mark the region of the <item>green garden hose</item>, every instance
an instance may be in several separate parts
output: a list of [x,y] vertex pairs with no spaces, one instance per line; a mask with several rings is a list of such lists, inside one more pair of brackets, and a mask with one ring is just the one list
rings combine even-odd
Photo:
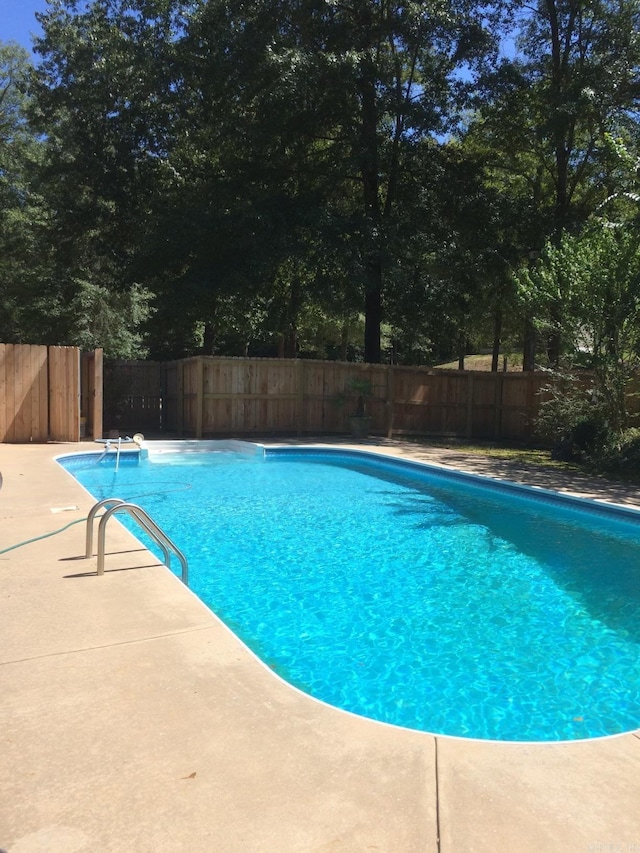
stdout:
[[63,527],[45,534],[32,538],[0,550],[0,555],[34,542],[44,539],[62,532],[76,524],[86,522],[87,518],[81,518],[70,522]]
[[[62,532],[74,525],[79,523],[86,522],[88,518],[84,517],[70,522],[63,527],[45,534],[32,538],[0,550],[0,555],[37,541],[44,539]],[[183,491],[192,488],[191,483],[178,483],[179,488],[166,489],[164,490],[138,494],[136,497],[141,497],[153,495],[165,494],[174,491]],[[2,486],[2,476],[0,473],[0,489]],[[97,520],[102,516],[96,516]]]

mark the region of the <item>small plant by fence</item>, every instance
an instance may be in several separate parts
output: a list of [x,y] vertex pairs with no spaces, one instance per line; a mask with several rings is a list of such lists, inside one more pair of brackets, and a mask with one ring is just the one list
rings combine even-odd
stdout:
[[322,361],[212,357],[199,356],[163,364],[155,362],[114,362],[105,370],[105,427],[122,431],[159,430],[196,438],[220,435],[281,434],[343,434],[349,432],[348,419],[355,411],[358,382],[366,382],[371,390],[367,403],[372,433],[386,435],[430,434],[483,439],[529,440],[540,401],[539,391],[549,378],[543,373],[492,373]]

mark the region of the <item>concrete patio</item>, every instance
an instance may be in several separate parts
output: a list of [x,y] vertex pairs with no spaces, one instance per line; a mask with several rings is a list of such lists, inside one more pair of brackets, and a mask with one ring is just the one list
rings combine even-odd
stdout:
[[[8,853],[177,853],[335,853],[497,853],[640,853],[640,732],[587,742],[556,744],[505,744],[448,738],[386,726],[323,705],[293,689],[253,656],[188,589],[116,522],[109,529],[107,571],[97,578],[95,557],[84,560],[84,524],[78,523],[55,535],[0,554],[0,848]],[[87,517],[93,499],[53,459],[60,453],[94,449],[94,444],[0,445],[0,551]],[[639,506],[639,491],[543,469],[404,442],[368,442],[372,449]]]

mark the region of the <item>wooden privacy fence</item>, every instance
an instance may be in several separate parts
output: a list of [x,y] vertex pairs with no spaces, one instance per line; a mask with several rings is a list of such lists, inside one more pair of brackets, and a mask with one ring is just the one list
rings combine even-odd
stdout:
[[79,441],[82,425],[86,425],[87,434],[97,438],[102,436],[102,350],[83,354],[75,347],[0,344],[0,442],[13,442]]
[[[540,400],[539,392],[549,377],[539,373],[492,373],[322,361],[212,357],[194,357],[169,363],[137,362],[112,363],[105,371],[105,398],[114,398],[105,411],[105,427],[131,433],[143,429],[162,430],[190,437],[267,433],[294,434],[336,434],[349,432],[348,418],[355,409],[356,393],[350,388],[352,380],[367,380],[373,393],[367,404],[374,434],[423,434],[516,440],[530,439]],[[119,389],[118,394],[110,394],[109,382]]]

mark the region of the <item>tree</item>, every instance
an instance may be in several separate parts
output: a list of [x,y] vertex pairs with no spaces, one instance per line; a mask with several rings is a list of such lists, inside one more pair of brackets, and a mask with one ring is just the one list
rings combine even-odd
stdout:
[[[255,0],[50,0],[37,48],[43,60],[35,73],[32,116],[45,149],[37,189],[43,201],[38,245],[49,266],[41,281],[39,307],[46,306],[50,335],[94,340],[114,329],[118,300],[133,325],[109,346],[139,348],[143,331],[154,355],[185,355],[196,351],[293,355],[333,349],[375,362],[384,357],[380,330],[388,334],[396,358],[424,359],[459,340],[461,358],[469,338],[494,338],[494,367],[502,337],[515,326],[517,306],[511,269],[532,264],[549,238],[558,246],[616,186],[616,158],[604,141],[608,129],[626,138],[637,128],[638,66],[638,1],[539,0],[534,7],[520,6],[520,54],[487,72],[500,31],[503,6],[463,0],[397,2],[286,0],[274,5]],[[539,298],[519,308],[549,311],[549,317],[527,317],[531,330],[545,318],[550,362],[557,361],[565,304]],[[362,322],[364,346],[355,346],[348,333]],[[331,342],[324,348],[318,344],[316,329],[324,329]],[[473,92],[475,113],[463,114]]]
[[33,172],[40,155],[40,145],[27,120],[27,91],[31,66],[27,53],[16,44],[0,42],[0,340],[15,343],[37,341],[39,333],[38,318],[32,310],[34,300],[38,300],[37,283],[46,263],[38,244],[38,227],[42,224],[43,213],[32,185]]
[[[640,4],[635,0],[586,2],[582,0],[540,0],[532,6],[520,6],[521,25],[517,57],[504,61],[486,80],[485,96],[470,130],[476,141],[485,140],[491,182],[500,181],[506,193],[520,195],[529,211],[520,218],[520,235],[515,236],[523,265],[537,256],[548,239],[559,245],[564,233],[577,231],[610,190],[616,163],[606,142],[606,133],[637,133],[637,111],[640,95]],[[564,305],[559,301],[546,305],[554,317],[548,343],[548,362],[557,366],[562,345],[558,332]],[[533,369],[532,350],[525,360],[525,369]]]
[[[570,366],[588,367],[595,376],[595,392],[589,404],[603,418],[609,438],[619,436],[627,426],[627,392],[630,380],[640,366],[640,197],[637,190],[640,179],[640,157],[631,153],[621,141],[607,136],[607,142],[618,163],[619,190],[604,201],[580,235],[564,235],[558,244],[550,241],[534,267],[520,275],[520,284],[527,299],[549,304],[562,303],[566,309],[562,316],[563,329],[557,329],[571,345]],[[567,428],[562,422],[572,408],[557,404],[557,394],[547,408],[552,420],[557,419],[560,429]],[[579,394],[577,410],[581,417],[590,407]],[[543,303],[537,313],[543,317],[554,318]]]
[[[455,70],[485,55],[490,42],[481,5],[451,2],[439,7],[425,2],[379,3],[368,0],[320,4],[306,0],[290,0],[275,7],[257,3],[224,3],[214,0],[199,5],[187,29],[182,101],[185,128],[197,129],[188,141],[210,164],[213,190],[222,187],[221,176],[242,185],[255,214],[258,203],[279,198],[282,229],[270,235],[276,271],[291,248],[290,234],[296,233],[301,206],[305,212],[305,225],[316,228],[315,241],[325,242],[333,255],[342,251],[341,264],[360,294],[365,314],[364,359],[381,360],[380,333],[385,299],[392,300],[392,254],[400,231],[395,220],[404,174],[421,141],[445,132],[451,119]],[[330,241],[334,231],[349,234],[350,240]]]
[[40,288],[50,303],[57,303],[55,336],[67,342],[103,346],[108,355],[132,356],[142,351],[139,326],[149,312],[148,276],[140,267],[141,250],[148,236],[150,200],[161,185],[162,132],[168,122],[168,103],[155,95],[166,83],[176,4],[169,2],[111,3],[50,0],[48,11],[38,15],[44,34],[34,47],[43,59],[32,75],[30,119],[34,127],[43,135],[44,156],[38,172],[38,187],[50,214],[42,243],[51,258],[52,270]]

